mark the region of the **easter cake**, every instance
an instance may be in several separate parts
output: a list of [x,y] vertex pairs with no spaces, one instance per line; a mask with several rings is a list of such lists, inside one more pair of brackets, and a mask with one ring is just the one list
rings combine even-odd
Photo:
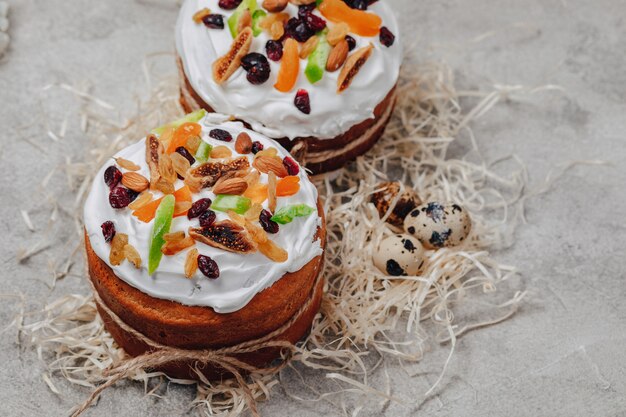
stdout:
[[372,147],[383,133],[396,101],[395,91],[402,58],[402,48],[398,37],[398,26],[392,10],[384,1],[352,0],[185,0],[179,15],[176,31],[176,42],[181,85],[181,103],[188,112],[201,108],[231,115],[253,129],[277,140],[314,174],[338,169]]
[[[106,162],[95,178],[84,208],[85,242],[90,276],[99,310],[106,327],[120,346],[133,357],[152,350],[143,337],[162,346],[190,350],[222,348],[272,335],[272,339],[294,343],[307,333],[320,304],[323,284],[320,273],[325,243],[323,215],[315,188],[302,168],[275,142],[232,121],[214,124],[202,110],[151,132],[146,138],[122,150]],[[266,349],[238,354],[237,358],[255,366],[263,366],[280,354],[276,349]],[[181,378],[198,377],[192,369],[197,363],[180,361],[159,367],[171,376]],[[202,372],[209,377],[219,377],[220,367],[205,366]]]

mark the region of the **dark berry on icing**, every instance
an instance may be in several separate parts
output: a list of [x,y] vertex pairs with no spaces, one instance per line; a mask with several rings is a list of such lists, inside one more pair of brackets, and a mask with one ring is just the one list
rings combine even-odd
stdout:
[[223,141],[228,142],[232,141],[232,136],[229,132],[222,129],[216,128],[217,129],[212,129],[209,134],[210,137],[219,140]]
[[314,32],[320,31],[326,28],[326,21],[322,18],[312,13],[308,13],[301,18],[309,29]]
[[392,46],[395,40],[395,36],[386,26],[382,26],[380,30],[379,36],[380,40],[381,43],[387,47],[388,47]]
[[207,278],[214,279],[218,278],[220,274],[219,268],[216,262],[211,258],[205,255],[198,255],[198,268]]
[[122,173],[118,168],[114,166],[110,166],[105,170],[104,175],[104,180],[107,186],[111,189],[118,185],[122,178]]
[[282,57],[283,53],[283,46],[282,42],[275,40],[268,40],[266,44],[266,52],[269,59],[273,61],[280,61]]
[[256,85],[264,83],[269,79],[270,73],[270,66],[266,57],[260,53],[252,52],[242,58],[241,65],[247,73],[246,77],[249,82]]
[[203,227],[203,228],[212,226],[215,222],[217,217],[215,212],[211,210],[206,210],[206,211],[202,213],[199,217],[199,222],[201,227]]
[[253,154],[255,154],[264,149],[264,145],[258,141],[254,141],[252,144],[252,148],[251,150]]
[[286,156],[283,160],[283,164],[287,170],[289,175],[298,175],[299,171],[299,167],[298,165],[292,157]]
[[114,208],[119,209],[127,207],[131,203],[136,199],[138,193],[124,187],[117,187],[110,191],[109,198],[110,205]]
[[349,48],[349,51],[352,51],[356,46],[356,42],[355,38],[349,35],[346,35],[345,38]]
[[310,14],[315,10],[316,6],[315,2],[310,4],[306,5],[300,5],[298,9],[298,17],[301,19]]
[[303,89],[299,89],[296,94],[294,101],[296,108],[305,114],[310,114],[311,111],[309,95],[307,91]]
[[116,233],[115,224],[111,221],[105,221],[101,226],[102,232],[106,243],[107,242],[111,242]]
[[310,37],[314,35],[315,33],[304,21],[295,17],[291,17],[285,24],[285,34],[299,42],[303,43],[307,41]]
[[259,217],[259,221],[264,231],[273,234],[278,233],[279,229],[279,225],[275,222],[271,220],[272,214],[267,210],[262,210]]
[[437,247],[443,247],[448,239],[451,233],[451,229],[448,229],[447,231],[440,233],[433,231],[430,240],[429,238],[429,242],[432,246]]
[[402,267],[398,264],[398,262],[392,259],[388,259],[386,263],[386,270],[389,275],[394,276],[399,276],[406,275],[406,273]]
[[231,10],[237,8],[242,1],[243,0],[219,0],[218,4],[220,8],[227,10]]
[[222,29],[224,28],[224,24],[223,15],[219,14],[210,14],[208,15],[203,17],[202,20],[203,24],[207,27],[213,29]]
[[189,161],[190,165],[193,165],[195,163],[195,159],[191,154],[185,147],[181,146],[181,147],[176,148],[176,152],[183,156],[184,157]]
[[211,199],[207,198],[202,198],[193,203],[191,208],[188,211],[187,215],[188,219],[192,219],[198,217],[208,209],[212,203]]

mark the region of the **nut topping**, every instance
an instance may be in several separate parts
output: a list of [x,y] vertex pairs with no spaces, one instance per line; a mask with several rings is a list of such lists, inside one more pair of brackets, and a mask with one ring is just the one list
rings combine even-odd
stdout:
[[262,4],[263,8],[264,8],[270,12],[275,13],[283,11],[286,7],[288,3],[288,0],[264,0]]
[[326,71],[333,72],[339,69],[345,62],[348,55],[349,50],[349,46],[347,40],[343,39],[332,49],[329,55],[326,65]]
[[356,75],[371,55],[374,46],[371,43],[367,46],[359,49],[351,55],[348,58],[339,75],[337,82],[337,92],[340,93],[347,89]]
[[240,66],[242,57],[246,55],[249,51],[253,36],[252,29],[248,26],[241,31],[234,40],[229,51],[223,56],[216,60],[213,66],[213,78],[217,84],[221,84],[227,80]]
[[252,141],[249,135],[245,132],[241,132],[237,137],[235,144],[235,150],[240,154],[247,154],[251,152],[252,148]]
[[287,171],[283,164],[281,159],[277,157],[272,157],[263,155],[255,158],[253,162],[253,167],[264,173],[273,172],[277,176],[282,178],[288,175]]
[[148,179],[141,175],[135,172],[127,172],[123,174],[121,182],[126,187],[138,193],[142,192],[148,188],[149,184]]
[[217,194],[240,195],[244,193],[248,187],[247,181],[243,178],[227,178],[229,179],[219,180],[213,188],[213,193]]
[[119,166],[129,171],[137,171],[141,168],[136,164],[131,161],[121,158],[117,157],[119,158],[114,158]]

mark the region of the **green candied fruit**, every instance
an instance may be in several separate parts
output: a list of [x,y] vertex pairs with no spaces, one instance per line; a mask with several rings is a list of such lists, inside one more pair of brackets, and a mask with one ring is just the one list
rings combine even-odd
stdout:
[[197,162],[202,163],[207,162],[213,147],[205,141],[201,141],[201,142],[196,152],[195,156],[194,156]]
[[232,195],[218,194],[211,204],[210,208],[217,211],[226,212],[231,210],[238,214],[244,214],[250,208],[251,204],[251,200],[245,197]]
[[161,135],[164,132],[166,128],[177,128],[183,124],[188,122],[193,123],[197,123],[206,115],[206,111],[203,109],[198,110],[186,115],[182,118],[154,129],[151,132],[157,135]]
[[170,194],[163,198],[156,212],[154,223],[150,239],[148,262],[148,271],[150,275],[155,272],[159,265],[163,255],[161,249],[165,243],[163,236],[168,233],[169,233],[173,216],[175,203],[175,197]]
[[259,25],[262,19],[266,17],[267,13],[263,10],[259,9],[255,11],[254,12],[252,16],[252,26],[253,34],[255,37],[261,34],[263,30]]
[[327,39],[327,34],[328,30],[326,29],[319,33],[319,41],[317,46],[313,52],[309,56],[307,64],[304,72],[308,80],[313,84],[321,80],[323,77],[330,52],[332,48]]
[[282,224],[287,224],[293,221],[297,217],[304,217],[308,216],[316,210],[312,207],[305,204],[296,204],[294,205],[290,205],[280,208],[271,218],[271,220],[277,223]]
[[243,13],[247,8],[253,16],[258,7],[256,0],[243,0],[228,19],[227,23],[231,34],[234,39],[238,34],[237,29],[239,25],[239,21]]

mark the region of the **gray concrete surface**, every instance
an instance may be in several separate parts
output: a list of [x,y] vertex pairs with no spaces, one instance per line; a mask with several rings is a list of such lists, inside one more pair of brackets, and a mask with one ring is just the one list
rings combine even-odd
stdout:
[[[399,9],[405,38],[414,38],[419,59],[441,59],[452,65],[461,88],[489,88],[492,84],[561,85],[563,92],[546,92],[500,105],[473,125],[481,149],[489,160],[515,152],[527,163],[531,181],[538,183],[558,164],[576,159],[603,159],[612,164],[604,167],[576,167],[558,180],[550,192],[528,201],[528,223],[518,230],[516,245],[500,254],[501,258],[519,267],[530,296],[517,316],[505,323],[464,335],[439,395],[417,407],[366,408],[360,415],[423,416],[626,416],[626,285],[624,273],[626,266],[626,169],[626,5],[623,1],[547,0],[403,0],[386,0]],[[94,93],[125,111],[133,107],[135,97],[145,92],[140,64],[147,53],[172,50],[176,6],[164,0],[9,0],[12,44],[6,61],[0,63],[0,190],[2,278],[2,295],[23,293],[28,310],[68,292],[87,292],[86,284],[75,275],[60,281],[53,291],[49,288],[48,262],[62,259],[66,248],[56,247],[22,265],[13,261],[18,247],[34,244],[40,235],[29,232],[20,218],[19,208],[28,208],[38,231],[46,229],[49,210],[35,184],[69,156],[75,159],[87,151],[87,141],[71,123],[66,137],[58,145],[45,136],[45,123],[40,117],[41,87],[54,82],[92,82]],[[40,377],[45,367],[31,350],[19,348],[10,330],[0,337],[0,413],[9,416],[62,416],[89,391],[55,380],[63,395],[50,393]],[[106,393],[88,416],[175,416],[191,414],[185,404],[194,397],[191,389],[170,385],[167,398],[146,397],[140,384],[121,384]],[[391,382],[395,395],[416,397],[434,378],[448,351],[435,346],[426,356],[413,379],[391,367]],[[267,416],[292,416],[341,415],[341,410],[325,402],[305,404],[291,400],[282,389],[276,389],[271,400],[260,408]],[[46,100],[56,123],[78,107],[71,95],[54,91]],[[71,208],[74,199],[59,172],[45,189],[59,198],[64,207]],[[0,300],[0,323],[8,323],[19,309],[17,300],[4,295]],[[73,240],[72,220],[62,213],[63,224],[52,233]],[[173,63],[166,56],[162,64],[173,71]],[[455,149],[460,153],[466,146],[460,142]]]

